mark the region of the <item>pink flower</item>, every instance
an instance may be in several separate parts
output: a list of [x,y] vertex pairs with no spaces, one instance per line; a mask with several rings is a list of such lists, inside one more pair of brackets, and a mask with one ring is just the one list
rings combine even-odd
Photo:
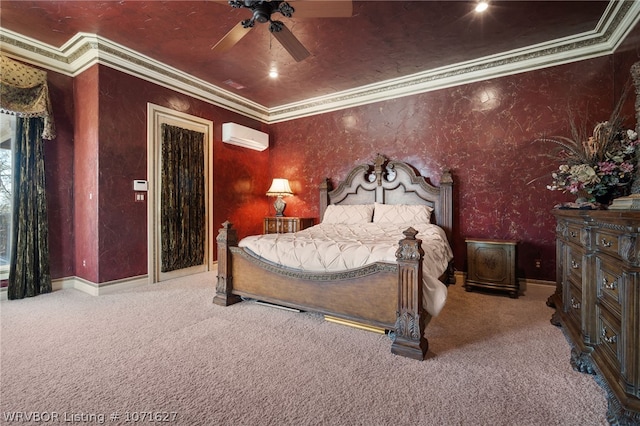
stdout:
[[584,185],[578,182],[573,182],[567,186],[567,191],[568,189],[570,193],[575,194],[579,191],[583,189],[584,189]]
[[613,174],[616,168],[616,164],[613,162],[599,162],[598,164],[599,170],[603,175]]
[[628,162],[625,162],[621,163],[619,167],[620,167],[621,171],[625,173],[631,173],[634,169],[634,165]]

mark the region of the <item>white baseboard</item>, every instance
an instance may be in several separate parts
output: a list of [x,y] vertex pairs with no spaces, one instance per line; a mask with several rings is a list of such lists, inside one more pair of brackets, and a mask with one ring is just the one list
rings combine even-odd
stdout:
[[97,284],[79,277],[75,277],[58,280],[54,280],[53,282],[62,281],[63,287],[61,288],[73,288],[94,296],[99,296],[137,287],[148,284],[148,275],[143,275],[141,276],[133,277]]
[[[140,276],[127,278],[98,284],[79,277],[67,277],[52,280],[52,290],[55,291],[65,289],[73,289],[81,291],[94,296],[99,296],[108,294],[112,294],[116,292],[145,285],[149,283],[148,275],[142,275]],[[0,300],[7,300],[7,287],[0,288]]]

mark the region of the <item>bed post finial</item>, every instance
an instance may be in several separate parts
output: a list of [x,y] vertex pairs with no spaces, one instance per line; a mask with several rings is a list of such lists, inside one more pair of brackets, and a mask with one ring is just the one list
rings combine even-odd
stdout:
[[419,360],[423,360],[428,348],[428,342],[424,335],[428,314],[423,312],[422,297],[422,264],[424,252],[421,246],[422,240],[415,238],[418,232],[413,228],[409,228],[403,232],[405,238],[400,241],[396,255],[398,266],[398,306],[396,314],[395,335],[391,350],[395,354],[404,356]]
[[453,221],[453,179],[451,171],[448,169],[443,169],[440,180],[440,193],[438,223],[444,229],[448,239],[451,243],[452,239]]
[[331,183],[328,177],[322,180],[319,189],[320,196],[319,203],[319,214],[320,222],[322,222],[324,214],[328,206],[329,202],[329,198],[328,193],[331,189]]
[[218,250],[218,271],[216,289],[216,294],[213,300],[214,303],[222,306],[226,306],[242,301],[239,296],[232,294],[233,286],[233,282],[231,268],[231,253],[228,247],[237,246],[238,240],[236,230],[232,228],[232,223],[228,221],[224,221],[216,239]]
[[383,166],[388,160],[387,157],[383,155],[378,153],[375,160],[374,165],[374,172],[376,176],[376,181],[378,186],[382,186]]

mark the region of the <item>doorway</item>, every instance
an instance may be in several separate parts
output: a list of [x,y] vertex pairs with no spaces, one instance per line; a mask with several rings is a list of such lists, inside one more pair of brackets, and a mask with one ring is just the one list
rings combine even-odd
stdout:
[[148,268],[149,282],[153,283],[203,272],[209,271],[213,263],[211,245],[213,240],[212,207],[212,174],[213,122],[187,114],[152,104],[148,104],[148,194]]

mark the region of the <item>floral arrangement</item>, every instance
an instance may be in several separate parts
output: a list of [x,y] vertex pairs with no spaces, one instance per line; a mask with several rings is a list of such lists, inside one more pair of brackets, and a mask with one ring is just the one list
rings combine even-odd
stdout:
[[621,196],[627,194],[635,174],[637,148],[640,142],[635,131],[623,128],[619,120],[600,122],[594,129],[593,135],[586,138],[579,138],[574,125],[572,128],[574,139],[563,137],[545,138],[541,140],[553,142],[559,147],[554,153],[554,158],[559,159],[563,162],[556,171],[552,173],[552,183],[546,187],[550,190],[559,190],[585,197],[589,201],[595,201],[599,197],[610,195]]
[[552,182],[546,189],[567,192],[578,196],[577,203],[581,208],[582,204],[597,202],[602,206],[607,204],[614,198],[628,194],[635,179],[638,154],[640,153],[638,135],[634,130],[625,128],[620,114],[632,86],[627,85],[611,115],[610,119],[597,124],[590,135],[587,131],[579,131],[573,120],[570,121],[572,138],[564,137],[543,138],[538,140],[553,142],[557,147],[548,155],[561,162],[559,167],[552,175]]

